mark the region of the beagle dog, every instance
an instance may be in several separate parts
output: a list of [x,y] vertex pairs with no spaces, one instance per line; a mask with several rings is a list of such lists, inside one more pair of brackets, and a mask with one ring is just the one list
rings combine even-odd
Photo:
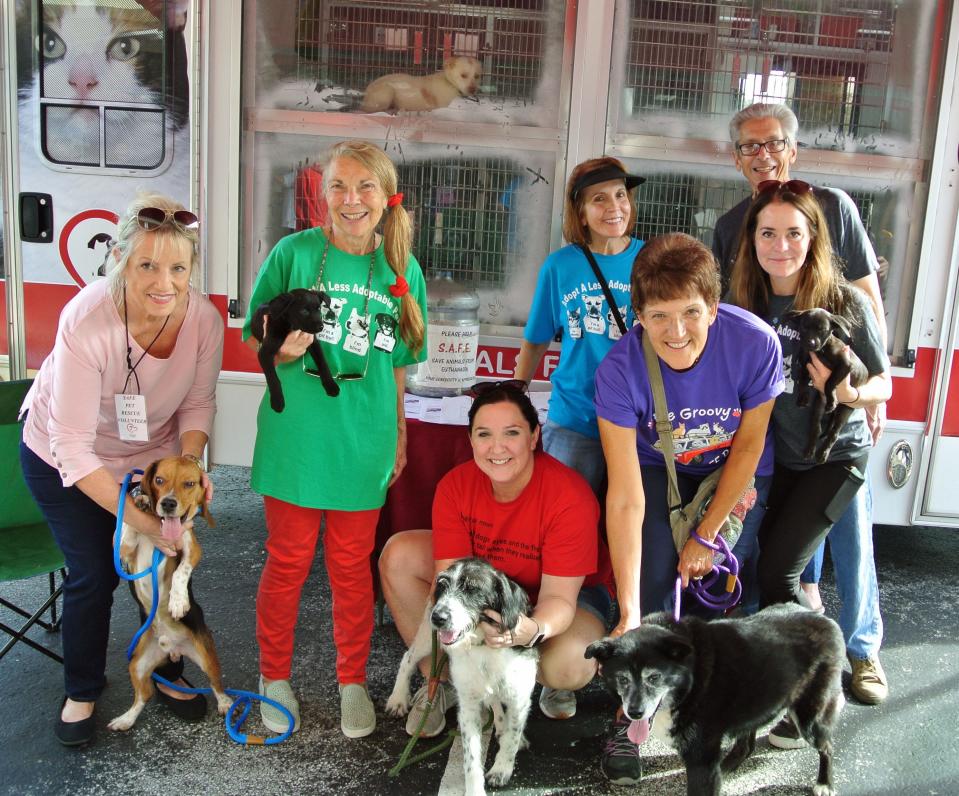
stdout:
[[[215,523],[205,504],[205,494],[200,466],[188,457],[172,456],[154,462],[148,466],[140,483],[140,495],[134,500],[141,510],[154,512],[160,517],[162,536],[172,542],[182,541],[176,557],[163,557],[158,566],[159,602],[153,622],[140,638],[129,663],[129,671],[135,694],[134,702],[130,709],[110,722],[108,727],[113,730],[129,730],[154,692],[152,673],[167,657],[177,661],[184,654],[199,666],[207,676],[217,700],[218,713],[225,716],[232,702],[223,689],[220,666],[212,636],[204,621],[202,609],[193,599],[190,578],[203,553],[194,533],[193,518],[200,513],[212,527]],[[124,523],[121,533],[120,558],[129,573],[150,569],[155,548],[149,538]],[[151,577],[146,576],[131,582],[131,590],[147,615],[151,611],[153,596]]]

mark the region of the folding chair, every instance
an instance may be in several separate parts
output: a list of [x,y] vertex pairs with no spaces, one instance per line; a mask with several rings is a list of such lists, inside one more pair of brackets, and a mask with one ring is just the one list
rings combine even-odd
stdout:
[[[46,574],[49,578],[49,594],[38,608],[23,608],[0,595],[0,605],[28,620],[17,629],[0,621],[0,630],[12,637],[0,650],[0,659],[19,641],[62,663],[62,656],[25,635],[34,624],[48,631],[58,631],[60,626],[56,603],[62,592],[62,581],[66,574],[63,556],[24,481],[19,459],[19,445],[22,423],[17,421],[18,409],[31,384],[31,380],[0,382],[0,584]],[[56,586],[55,573],[60,570],[60,585]],[[49,621],[42,618],[49,612]]]

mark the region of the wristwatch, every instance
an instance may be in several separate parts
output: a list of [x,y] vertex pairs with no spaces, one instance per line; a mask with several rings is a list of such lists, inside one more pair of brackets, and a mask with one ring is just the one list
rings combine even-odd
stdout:
[[532,616],[527,617],[536,624],[537,631],[533,636],[525,647],[528,648],[534,648],[540,645],[545,639],[545,632],[543,632],[538,623]]

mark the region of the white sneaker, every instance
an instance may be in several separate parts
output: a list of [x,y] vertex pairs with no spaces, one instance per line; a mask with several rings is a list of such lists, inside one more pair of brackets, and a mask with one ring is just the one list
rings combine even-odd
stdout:
[[539,706],[542,713],[550,719],[561,720],[572,718],[576,713],[577,705],[575,692],[571,691],[551,688],[543,685],[539,699]]
[[[445,729],[446,723],[445,713],[449,709],[457,704],[457,698],[455,690],[449,683],[440,683],[435,695],[433,704],[420,732],[420,737],[430,738],[438,735]],[[409,736],[414,736],[426,710],[428,691],[428,685],[424,683],[413,696],[412,704],[406,723],[406,731]]]
[[365,686],[357,684],[340,685],[341,715],[341,729],[344,735],[349,738],[360,738],[370,735],[376,727],[376,720],[375,709]]
[[[293,693],[288,680],[275,680],[264,686],[264,678],[260,674],[259,683],[259,693],[287,708],[293,716],[294,720],[293,733],[300,729],[300,715],[298,701]],[[285,733],[289,727],[289,719],[283,712],[269,704],[261,701],[260,705],[261,721],[266,728],[275,733]]]

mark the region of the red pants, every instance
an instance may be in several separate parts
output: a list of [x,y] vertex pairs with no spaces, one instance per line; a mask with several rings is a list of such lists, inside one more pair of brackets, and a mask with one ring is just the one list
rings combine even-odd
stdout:
[[337,656],[336,669],[339,684],[364,683],[374,621],[374,597],[370,557],[373,550],[379,509],[353,512],[304,508],[270,497],[263,497],[268,537],[266,542],[267,558],[260,580],[257,598],[257,622],[256,633],[260,651],[260,672],[267,680],[290,679],[295,629],[302,588],[311,568],[322,518],[326,520],[324,539],[325,561],[333,598],[333,630]]

